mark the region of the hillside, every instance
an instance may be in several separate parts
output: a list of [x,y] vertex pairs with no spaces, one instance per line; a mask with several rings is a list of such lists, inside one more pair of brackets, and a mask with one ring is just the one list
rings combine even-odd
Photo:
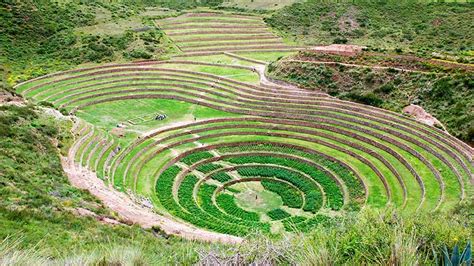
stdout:
[[474,143],[474,94],[472,65],[457,65],[445,66],[443,61],[421,61],[416,57],[397,54],[377,54],[366,52],[353,56],[344,56],[313,52],[306,52],[293,55],[272,63],[268,69],[268,74],[274,78],[284,80],[312,90],[322,90],[333,96],[343,99],[362,103],[402,113],[403,108],[411,104],[419,105],[439,120],[451,134],[470,144]]
[[[143,230],[137,226],[129,226],[87,192],[71,186],[61,167],[59,149],[65,150],[72,137],[69,132],[70,124],[67,120],[58,120],[42,111],[41,107],[29,105],[30,106],[2,105],[0,109],[0,169],[0,193],[2,200],[0,207],[0,220],[2,227],[0,238],[5,239],[0,246],[0,264],[18,261],[22,264],[45,264],[50,260],[46,257],[53,257],[56,264],[71,263],[81,263],[94,264],[100,261],[127,263],[171,263],[176,260],[184,263],[196,261],[196,254],[187,254],[186,248],[197,249],[197,244],[190,242],[184,242],[179,239],[155,233],[151,230]],[[22,254],[11,254],[8,249],[32,249]],[[204,244],[199,244],[200,248],[205,248]]]
[[176,15],[175,11],[163,12],[160,8],[152,6],[146,9],[144,5],[127,2],[113,4],[104,2],[88,1],[77,2],[71,1],[60,2],[50,1],[7,1],[1,3],[0,23],[5,26],[0,30],[0,43],[3,48],[0,52],[0,61],[12,72],[11,81],[25,80],[34,77],[70,68],[81,64],[156,58],[160,58],[175,48],[159,30],[154,27],[151,18]]
[[[406,20],[419,23],[412,10],[419,5],[337,4],[283,1],[280,9],[268,2],[224,1],[142,1],[110,2],[80,1],[3,3],[2,20],[10,26],[0,34],[7,53],[2,53],[2,90],[0,94],[0,219],[5,228],[0,234],[0,264],[163,265],[171,264],[232,265],[301,265],[311,262],[317,265],[408,265],[450,263],[448,251],[467,248],[460,260],[469,265],[472,230],[474,150],[467,142],[471,138],[472,66],[454,61],[471,60],[457,45],[469,38],[439,48],[431,47],[432,38],[417,39],[389,53],[382,44],[349,55],[336,55],[348,47],[336,45],[336,54],[317,51],[330,51],[334,46],[311,47],[288,22],[300,24],[301,20],[286,20],[293,15],[315,25],[326,19],[320,8],[339,14],[349,7],[350,16],[363,13],[374,22],[378,16],[393,16],[393,8],[398,7]],[[442,121],[434,124],[403,114],[401,108],[410,103],[420,104]],[[448,11],[434,10],[452,19],[451,7],[464,17],[472,11],[467,4],[422,4],[428,8],[448,7]],[[427,53],[415,56],[415,47],[438,53],[445,59],[435,59]],[[455,30],[467,36],[466,23]],[[316,19],[304,16],[311,7]],[[399,31],[398,24],[389,25],[392,31]],[[372,43],[369,32],[361,38]],[[395,39],[385,39],[384,44],[396,43]]]
[[406,2],[394,1],[375,1],[327,2],[315,0],[310,0],[288,6],[283,8],[266,19],[267,23],[291,38],[308,45],[343,43],[363,45],[375,50],[390,50],[399,49],[413,52],[421,56],[432,56],[432,52],[445,53],[456,57],[461,61],[471,61],[474,42],[472,31],[474,18],[473,3],[468,1],[464,3],[444,3],[417,1]]

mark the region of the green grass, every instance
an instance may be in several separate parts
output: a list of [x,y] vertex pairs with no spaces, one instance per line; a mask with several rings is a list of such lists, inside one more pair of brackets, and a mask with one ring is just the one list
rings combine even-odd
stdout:
[[287,184],[279,182],[276,182],[268,180],[262,180],[262,184],[265,188],[265,189],[273,192],[276,193],[281,196],[284,205],[285,205],[291,208],[301,208],[303,204],[303,198],[300,192],[295,188]]
[[224,211],[230,215],[235,216],[242,219],[247,220],[255,221],[259,221],[259,216],[257,213],[253,212],[246,211],[241,208],[236,204],[236,200],[234,196],[228,194],[222,193],[216,197],[216,204]]
[[188,165],[191,165],[205,159],[212,158],[213,156],[211,153],[207,152],[195,152],[181,159],[181,163],[182,162]]
[[272,62],[278,60],[278,59],[295,53],[296,52],[236,52],[236,54],[249,58],[263,61],[268,62]]
[[212,55],[210,56],[205,56],[185,57],[181,59],[185,60],[194,61],[210,63],[224,64],[231,65],[252,66],[256,64],[242,60],[237,59],[226,55]]
[[267,215],[273,220],[280,220],[291,217],[291,215],[283,210],[281,209],[274,209],[268,212],[267,211]]
[[[189,263],[196,261],[198,257],[196,253],[189,253],[189,248],[197,247],[196,243],[173,237],[154,236],[151,231],[134,226],[121,225],[111,226],[100,222],[93,218],[77,216],[72,210],[83,208],[102,216],[118,219],[113,212],[103,206],[100,201],[88,193],[72,186],[69,182],[62,169],[57,147],[52,144],[51,139],[57,139],[64,145],[70,141],[69,129],[71,125],[68,121],[60,121],[43,114],[33,107],[1,106],[0,119],[1,126],[0,159],[1,170],[0,181],[5,185],[0,187],[2,198],[0,205],[0,221],[3,227],[0,233],[1,245],[1,259],[7,259],[10,254],[4,248],[6,238],[19,240],[11,248],[18,251],[32,249],[36,250],[19,255],[27,261],[35,254],[42,258],[26,264],[42,264],[44,256],[48,258],[48,262],[66,260],[72,261],[74,256],[86,260],[86,257],[94,257],[98,261],[102,259],[96,252],[101,252],[104,256],[106,250],[121,246],[131,250],[136,250],[141,260],[167,264],[176,262]],[[105,261],[121,258],[106,256]],[[210,248],[208,244],[198,246]]]
[[[228,137],[222,138],[219,139],[219,142],[222,142],[226,140],[224,139],[229,139],[229,140],[233,139],[238,140],[245,140],[245,138],[241,136],[237,138],[232,138]],[[267,140],[271,140],[275,138],[270,137],[266,137],[262,139]],[[199,141],[202,143],[212,143],[207,140],[205,141]],[[252,139],[251,137],[251,140],[255,140],[259,139],[257,137],[253,137]],[[303,144],[303,146],[308,144],[304,143],[306,144]],[[320,147],[319,149],[321,149]]]
[[[191,65],[186,66],[186,70],[202,72],[216,75],[233,79],[234,80],[252,83],[253,84],[258,84],[259,79],[258,75],[250,70],[244,69],[238,69],[222,66],[207,66]],[[173,68],[182,69],[183,67],[178,64],[165,64],[164,67],[169,67]]]
[[[436,187],[430,188],[432,187],[428,187],[428,189],[432,189],[432,191],[436,192],[437,188]],[[426,202],[430,203],[434,203],[437,201],[430,200]],[[431,194],[432,196],[433,194],[432,199],[434,199],[436,198],[436,194],[434,194],[434,196],[433,193]],[[453,191],[455,191],[454,188]],[[393,180],[395,180],[394,178]],[[433,185],[435,185],[434,183]]]
[[[204,205],[201,209],[194,200],[192,191],[198,180],[197,178],[191,175],[185,177],[180,186],[178,192],[179,203],[189,214],[178,211],[174,214],[179,217],[192,223],[198,226],[224,233],[228,233],[238,235],[244,235],[248,234],[250,230],[261,229],[268,232],[268,227],[264,224],[259,225],[254,223],[249,224],[245,221],[236,219],[232,220],[222,218],[226,217],[223,213],[216,209],[212,203],[208,202],[210,199],[210,194],[215,188],[207,185],[211,191],[207,191],[201,190],[205,185],[201,186],[200,191],[205,195],[199,194],[200,203]],[[254,226],[252,228],[246,227],[250,225]]]
[[251,211],[259,213],[265,213],[269,210],[279,207],[283,205],[283,201],[279,195],[273,192],[264,189],[260,183],[261,182],[245,182],[240,184],[232,186],[240,190],[241,192],[235,195],[236,204],[245,210]]
[[235,115],[205,107],[193,105],[185,102],[163,99],[140,99],[142,100],[124,101],[105,103],[87,107],[78,112],[78,116],[87,121],[94,124],[99,127],[109,130],[115,127],[118,123],[122,123],[133,117],[159,112],[167,115],[168,117],[162,121],[155,120],[142,124],[127,128],[127,130],[133,131],[137,130],[143,132],[156,128],[166,126],[172,123],[181,122],[193,122],[195,118],[199,120],[218,117],[236,116]]
[[211,178],[222,183],[224,183],[228,181],[232,180],[232,177],[227,174],[228,173],[222,172],[216,172],[218,173],[211,174],[210,178]]
[[[468,199],[471,195],[470,176],[451,155],[461,153],[446,142],[439,148],[418,136],[387,124],[340,111],[316,106],[283,107],[290,114],[315,110],[314,118],[330,119],[312,131],[326,136],[295,132],[309,127],[258,121],[222,122],[193,126],[165,132],[127,150],[141,136],[152,131],[214,118],[243,116],[180,101],[161,99],[134,99],[108,102],[82,108],[77,113],[79,118],[91,124],[92,135],[79,147],[76,159],[86,165],[89,158],[91,169],[98,162],[98,176],[122,191],[131,191],[152,201],[157,212],[207,230],[243,236],[259,231],[265,234],[246,241],[240,254],[266,254],[256,242],[263,241],[285,247],[282,254],[268,257],[272,264],[296,265],[311,261],[317,264],[401,264],[434,263],[433,251],[443,243],[453,246],[455,239],[472,239],[471,222],[466,220],[470,208],[457,206],[461,188],[453,171],[435,155],[443,156],[459,170],[466,186]],[[148,230],[122,225],[111,227],[90,218],[74,216],[72,210],[80,207],[110,218],[120,219],[92,196],[69,185],[59,164],[58,149],[65,151],[70,144],[69,124],[33,112],[33,107],[0,107],[0,180],[1,185],[0,223],[6,227],[0,234],[2,239],[22,232],[27,236],[18,249],[35,248],[40,239],[48,248],[36,261],[39,265],[43,256],[55,262],[66,253],[91,254],[91,264],[200,264],[196,249],[207,251],[212,246],[167,236],[155,228]],[[2,39],[14,74],[8,78],[12,81],[72,67],[79,63],[95,63],[127,61],[137,57],[163,58],[177,50],[159,28],[140,33],[125,30],[152,24],[149,16],[175,16],[177,11],[166,12],[125,3],[98,4],[60,2],[51,6],[28,2],[4,9],[12,12],[9,20],[2,19],[9,30],[7,38],[15,40],[16,46]],[[460,56],[469,44],[464,21],[471,17],[468,4],[436,4],[326,3],[306,1],[267,15],[266,21],[282,35],[285,43],[349,42],[410,50],[427,56],[437,49]],[[80,72],[85,77],[43,86],[26,94],[32,103],[47,100],[57,107],[64,103],[67,109],[109,96],[76,100],[96,93],[84,89],[67,91],[85,85],[126,96],[125,89],[142,89],[148,86],[131,79],[117,82],[107,74],[95,75],[91,71]],[[222,64],[220,67],[179,63],[158,64],[152,67],[203,72],[257,85],[260,77],[249,69],[232,68],[225,65],[251,66],[255,64],[223,55],[179,58],[183,60]],[[259,106],[274,106],[269,100],[238,106],[240,100],[231,84],[212,79],[203,82],[217,83],[231,92],[192,82],[200,75],[184,74],[183,80],[167,82],[171,85],[188,84],[209,91],[204,95],[215,101],[223,100],[229,103],[216,103],[216,109],[240,108],[244,111],[259,110]],[[329,75],[329,70],[305,65],[302,69],[294,68],[298,82],[311,88],[325,86],[333,94],[333,83],[346,77],[367,80],[374,73],[338,69],[339,79]],[[441,173],[446,188],[440,212],[417,214],[413,212],[421,199],[421,190],[412,173],[394,156],[371,143],[376,141],[405,158],[422,178],[426,189],[426,199],[420,210],[434,210],[441,195],[438,182],[427,165],[407,150],[413,149]],[[164,112],[168,117],[162,121],[152,120],[127,126],[125,138],[112,137],[110,130],[132,118],[147,116]],[[245,141],[271,143],[260,145],[243,145],[193,153],[166,169],[169,162],[184,152],[214,144],[231,144]],[[467,83],[440,78],[427,93],[449,98],[450,87],[462,90]],[[375,155],[381,156],[400,173],[407,189],[407,207],[398,214],[390,206],[401,208],[404,194],[394,174]],[[395,74],[376,76],[371,79],[386,78],[389,83],[404,78],[392,93],[405,97],[408,89],[402,87],[414,77]],[[238,52],[244,57],[271,62],[292,52]],[[368,160],[386,178],[391,196],[389,201],[380,179],[368,165],[332,145],[348,150]],[[346,166],[319,155],[279,146],[274,143],[294,145],[332,156]],[[99,136],[115,142],[101,158],[98,154],[103,148],[93,149]],[[22,92],[33,86],[75,75],[67,74],[21,85],[17,91]],[[386,93],[388,89],[376,81],[374,86],[347,86],[353,94],[367,88]],[[202,164],[181,179],[176,178],[184,165]],[[275,156],[242,156],[238,152],[273,152]],[[163,94],[200,100],[199,96],[186,96],[187,88],[177,93],[168,92]],[[108,164],[109,171],[104,162],[115,147],[123,148]],[[313,162],[326,170],[298,160],[277,157],[284,154]],[[450,113],[460,118],[451,124],[468,124],[469,116]],[[169,74],[157,71],[141,76],[167,78]],[[176,21],[209,21],[214,18],[180,18]],[[218,162],[205,163],[216,155],[231,156]],[[218,15],[221,22],[246,22]],[[403,145],[380,139],[381,135],[389,136]],[[249,256],[243,264],[252,264],[259,256]],[[359,175],[367,187],[367,196],[355,174]],[[357,134],[357,138],[336,131],[341,129]],[[352,20],[359,24],[354,29],[345,30]],[[282,231],[296,232],[281,240]],[[218,36],[189,34],[186,38]],[[374,98],[352,95],[353,99],[365,100]],[[463,154],[460,158],[472,169],[470,162]],[[402,138],[400,134],[421,143],[416,144]],[[159,3],[164,6],[177,4],[164,0]],[[470,98],[462,93],[455,99],[462,98],[467,102]],[[210,49],[219,47],[225,41],[217,41]],[[194,32],[177,28],[168,32]],[[418,87],[431,79],[412,83]],[[388,113],[388,122],[399,120]],[[214,42],[202,41],[187,44],[209,44]],[[436,136],[442,134],[422,125]],[[218,170],[227,167],[235,167],[235,171]],[[381,126],[394,130],[388,135]],[[260,1],[252,6],[264,4],[268,8],[269,3]],[[273,124],[283,129],[262,127]],[[413,7],[425,7],[418,14]],[[236,252],[227,250],[222,258]],[[439,26],[436,20],[441,14],[443,18]],[[226,187],[238,178],[240,183]],[[122,250],[117,243],[131,247]],[[375,212],[372,207],[388,209]],[[111,85],[123,85],[119,88],[107,88]],[[234,133],[228,136],[215,136],[224,133]],[[24,27],[26,16],[31,22]],[[218,252],[224,246],[214,245]],[[0,258],[4,250],[0,242]],[[189,1],[180,7],[195,4]],[[210,125],[222,128],[209,130]],[[187,142],[198,136],[201,140]],[[357,145],[369,151],[359,151]],[[270,136],[277,133],[289,136]],[[347,121],[357,117],[358,122]],[[455,106],[460,110],[467,106]]]
[[470,34],[470,26],[464,22],[472,19],[472,3],[428,3],[424,1],[408,2],[339,2],[305,1],[288,6],[276,12],[265,20],[268,24],[303,43],[311,45],[338,43],[349,43],[369,46],[378,49],[382,48],[391,49],[400,48],[415,51],[430,56],[432,51],[442,51],[450,53],[461,53],[472,48],[472,34]]
[[[208,141],[202,140],[206,142]],[[266,137],[265,139],[267,139]],[[206,134],[207,134],[207,133],[206,132]],[[202,141],[201,140],[201,142],[202,142]]]
[[211,163],[207,163],[209,164],[202,164],[195,169],[203,173],[208,173],[212,171],[220,168],[221,167],[217,164]]

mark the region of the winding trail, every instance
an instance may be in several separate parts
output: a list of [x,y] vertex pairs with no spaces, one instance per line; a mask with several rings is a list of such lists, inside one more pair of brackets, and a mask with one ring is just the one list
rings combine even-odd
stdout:
[[349,67],[366,68],[381,70],[385,70],[392,69],[402,72],[418,73],[427,74],[438,74],[435,72],[433,72],[418,70],[409,69],[397,67],[382,66],[376,65],[365,65],[359,64],[347,63],[332,61],[325,61],[307,60],[287,59],[280,61],[283,63],[287,62],[306,63],[320,64],[333,65],[340,65]]

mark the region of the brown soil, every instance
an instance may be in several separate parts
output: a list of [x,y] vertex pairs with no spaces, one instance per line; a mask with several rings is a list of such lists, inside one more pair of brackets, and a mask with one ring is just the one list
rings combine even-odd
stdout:
[[15,105],[20,106],[25,105],[24,99],[18,96],[17,96],[5,91],[0,91],[0,105]]
[[118,137],[124,137],[125,135],[125,130],[124,128],[117,127],[113,128],[110,132],[112,134]]
[[347,12],[338,19],[338,26],[341,32],[351,32],[359,28],[359,24],[356,19],[357,11],[355,7],[351,7]]

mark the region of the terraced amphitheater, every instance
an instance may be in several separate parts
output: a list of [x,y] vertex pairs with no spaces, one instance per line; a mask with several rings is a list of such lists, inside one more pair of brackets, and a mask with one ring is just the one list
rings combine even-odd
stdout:
[[188,13],[181,16],[157,20],[156,25],[166,33],[186,55],[193,55],[216,54],[223,52],[248,51],[257,52],[274,51],[288,51],[297,50],[301,48],[296,46],[285,44],[281,38],[271,32],[264,22],[261,17],[245,15],[234,15],[218,13]]
[[[336,99],[324,93],[268,81],[263,74],[264,63],[297,48],[285,44],[268,30],[260,18],[236,15],[221,15],[214,13],[190,13],[174,18],[158,20],[157,25],[171,37],[186,56],[168,60],[94,66],[51,74],[19,84],[15,89],[33,102],[49,102],[59,109],[75,116],[73,130],[75,141],[69,157],[76,162],[77,170],[88,169],[109,185],[132,196],[157,215],[197,230],[235,236],[237,240],[257,230],[270,234],[285,232],[305,232],[316,226],[336,220],[349,210],[357,210],[366,205],[382,208],[391,204],[406,212],[445,210],[472,194],[473,152],[471,147],[443,131],[418,122],[407,116],[377,108]],[[194,238],[207,239],[197,234]]]

